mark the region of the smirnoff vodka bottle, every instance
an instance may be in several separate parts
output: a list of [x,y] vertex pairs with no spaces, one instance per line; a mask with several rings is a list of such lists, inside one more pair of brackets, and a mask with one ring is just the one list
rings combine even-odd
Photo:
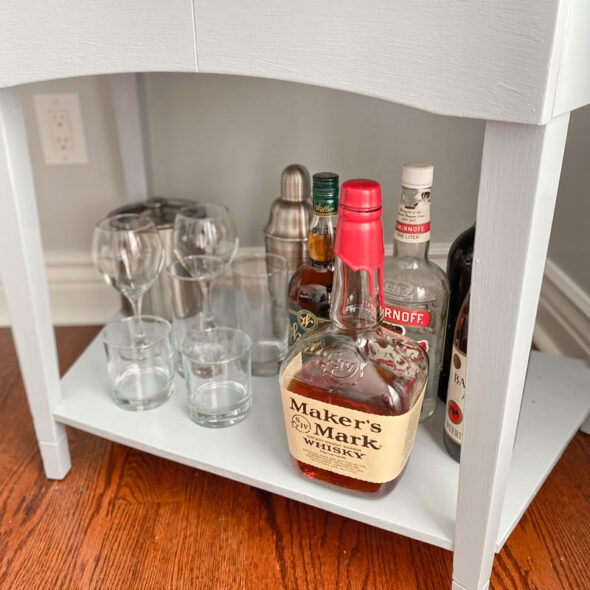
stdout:
[[402,192],[395,229],[393,257],[386,261],[384,267],[384,325],[405,335],[418,342],[428,352],[430,369],[421,417],[421,421],[431,417],[435,408],[441,366],[449,296],[449,286],[447,278],[442,269],[428,259],[430,239],[430,198],[433,176],[433,166],[425,164],[405,164],[402,173]]

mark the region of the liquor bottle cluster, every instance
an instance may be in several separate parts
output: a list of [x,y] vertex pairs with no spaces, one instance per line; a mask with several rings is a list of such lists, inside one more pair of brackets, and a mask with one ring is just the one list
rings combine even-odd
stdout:
[[[379,184],[370,180],[349,180],[343,184],[339,203],[338,175],[324,171],[313,176],[313,215],[307,241],[308,259],[291,277],[288,292],[290,329],[289,340],[290,349],[282,365],[279,380],[289,448],[294,465],[305,477],[355,492],[379,496],[391,490],[399,478],[410,455],[418,424],[434,414],[437,396],[449,389],[444,435],[447,451],[458,460],[460,452],[469,301],[461,307],[469,287],[474,227],[455,241],[449,255],[448,275],[429,260],[430,230],[430,201],[433,182],[433,166],[424,164],[406,164],[402,171],[402,190],[394,232],[393,256],[385,262],[383,239],[381,193]],[[450,348],[451,382],[443,367],[446,329]],[[448,318],[450,296],[452,317]]]
[[333,289],[329,323],[296,339],[283,363],[279,379],[289,448],[295,467],[306,477],[353,491],[379,496],[392,489],[404,468],[413,445],[428,375],[428,357],[423,348],[408,338],[382,326],[383,312],[383,268],[384,256],[380,185],[372,180],[351,180],[343,183],[334,248],[335,262]]

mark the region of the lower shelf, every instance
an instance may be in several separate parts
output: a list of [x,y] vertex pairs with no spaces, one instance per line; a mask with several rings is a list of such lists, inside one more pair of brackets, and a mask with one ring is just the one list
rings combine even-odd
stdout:
[[[115,406],[110,397],[105,357],[101,342],[96,338],[62,380],[63,400],[54,413],[57,421],[113,441],[235,480],[391,531],[448,549],[453,549],[459,467],[446,453],[442,441],[444,406],[440,402],[434,417],[419,427],[414,449],[402,479],[394,491],[387,497],[375,500],[356,497],[304,480],[292,469],[286,443],[277,378],[253,378],[254,405],[251,415],[241,423],[225,429],[206,429],[191,422],[185,408],[183,380],[177,378],[175,394],[169,402],[160,408],[142,413],[130,413]],[[584,420],[590,406],[590,367],[586,362],[537,353],[532,353],[506,499],[503,510],[497,544],[499,550],[569,441]]]

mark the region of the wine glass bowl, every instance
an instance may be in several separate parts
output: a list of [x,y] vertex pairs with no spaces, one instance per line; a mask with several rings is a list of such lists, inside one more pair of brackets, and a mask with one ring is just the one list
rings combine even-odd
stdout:
[[211,203],[197,203],[183,208],[176,215],[173,234],[173,248],[178,259],[193,255],[199,255],[218,256],[224,259],[226,265],[232,261],[236,253],[238,245],[238,235],[234,224],[230,216],[228,208],[223,205]]
[[152,285],[161,269],[163,262],[163,248],[156,226],[148,217],[137,214],[122,214],[104,218],[95,226],[92,242],[92,255],[94,263],[105,280],[127,298],[133,310],[133,315],[138,316],[141,312],[141,302],[144,294]]

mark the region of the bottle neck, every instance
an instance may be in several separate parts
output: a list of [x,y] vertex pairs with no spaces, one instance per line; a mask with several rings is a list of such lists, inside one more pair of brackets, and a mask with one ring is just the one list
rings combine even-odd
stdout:
[[427,261],[429,252],[430,240],[419,243],[412,243],[402,242],[394,237],[393,250],[394,257],[399,257],[414,258]]
[[310,262],[314,265],[323,267],[327,267],[333,265],[334,257],[334,245],[337,221],[337,214],[325,216],[314,215],[308,238],[308,247]]
[[394,233],[394,256],[427,260],[430,242],[430,188],[415,189],[402,186],[402,193]]
[[362,330],[373,329],[380,325],[383,315],[381,295],[382,291],[382,267],[377,268],[370,274],[366,269],[354,270],[337,257],[335,261],[335,268],[332,301],[330,311],[330,320],[340,328],[351,330]]

